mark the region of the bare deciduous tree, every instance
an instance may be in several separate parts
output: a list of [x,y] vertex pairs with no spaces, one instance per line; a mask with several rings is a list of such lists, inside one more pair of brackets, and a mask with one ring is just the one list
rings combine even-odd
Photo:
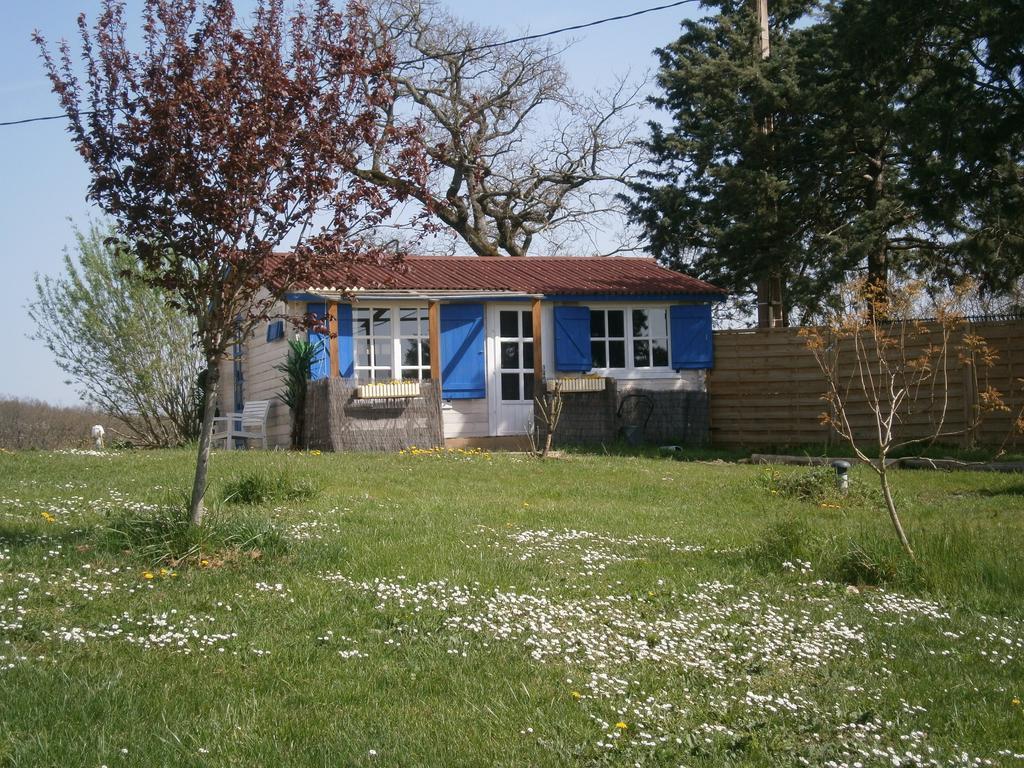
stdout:
[[[397,51],[395,100],[388,108],[388,125],[402,125],[413,119],[421,120],[427,133],[428,153],[435,166],[428,189],[418,196],[421,203],[480,256],[523,256],[543,238],[552,250],[570,241],[576,253],[583,238],[591,237],[588,249],[596,253],[600,248],[590,234],[598,226],[623,225],[617,194],[640,160],[629,113],[639,102],[639,88],[622,80],[607,93],[588,96],[572,91],[556,48],[529,40],[505,45],[503,32],[463,22],[426,0],[381,0],[376,6],[377,34]],[[396,190],[406,189],[402,179],[388,172],[375,160],[361,175],[365,180]]]
[[[839,308],[827,316],[823,325],[800,330],[826,379],[827,389],[823,399],[829,407],[822,417],[850,446],[858,459],[876,471],[886,507],[900,544],[911,559],[915,556],[898,514],[889,481],[889,455],[910,445],[927,445],[973,432],[987,413],[1005,409],[1000,392],[988,385],[984,374],[997,360],[984,338],[968,331],[962,309],[966,288],[931,307],[934,316],[928,324],[915,318],[924,293],[924,284],[916,281],[899,286],[874,284],[865,278],[844,286]],[[950,426],[951,368],[954,361],[972,370],[973,404],[962,426]]]
[[[557,429],[563,409],[562,384],[555,380],[546,391],[534,397],[534,413],[526,431],[532,454],[542,459],[548,458],[551,448],[554,434]],[[543,438],[543,444],[539,444],[539,438]]]

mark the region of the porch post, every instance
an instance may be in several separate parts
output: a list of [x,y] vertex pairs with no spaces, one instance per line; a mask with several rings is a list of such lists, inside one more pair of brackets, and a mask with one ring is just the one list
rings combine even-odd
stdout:
[[436,382],[435,386],[441,387],[441,361],[440,338],[440,303],[432,300],[428,305],[428,326],[431,375],[432,381]]
[[533,360],[534,380],[538,387],[544,375],[543,368],[542,339],[542,323],[541,298],[533,298],[532,303],[533,350]]
[[327,308],[330,351],[329,378],[337,378],[340,376],[339,359],[339,347],[338,334],[339,330],[338,321],[338,305],[337,301],[330,301]]

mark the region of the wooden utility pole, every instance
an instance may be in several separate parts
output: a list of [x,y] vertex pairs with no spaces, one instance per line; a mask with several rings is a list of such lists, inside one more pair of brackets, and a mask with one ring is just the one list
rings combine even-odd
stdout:
[[[781,327],[787,324],[783,307],[782,286],[782,278],[775,269],[769,275],[759,279],[757,287],[758,327]],[[768,0],[754,0],[760,34],[758,49],[761,59],[766,61],[770,56]],[[766,115],[761,129],[766,135],[772,133],[774,129],[771,115]]]
[[758,22],[760,30],[760,53],[762,59],[768,59],[770,54],[769,21],[767,0],[755,0]]

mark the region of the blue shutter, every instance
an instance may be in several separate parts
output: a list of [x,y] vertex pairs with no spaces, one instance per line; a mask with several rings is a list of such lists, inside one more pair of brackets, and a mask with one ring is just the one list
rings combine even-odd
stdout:
[[351,304],[337,304],[337,317],[338,327],[337,331],[338,341],[339,369],[341,378],[351,378],[354,374],[353,316]]
[[[311,366],[311,380],[328,378],[330,374],[329,346],[329,335],[315,332],[311,328],[307,335],[308,341],[315,346],[315,352]],[[320,320],[326,323],[326,305],[322,303],[307,303],[306,308],[307,314],[313,314]]]
[[555,369],[561,371],[589,371],[593,368],[590,339],[590,307],[568,306],[555,306],[554,311],[555,353]]
[[469,399],[485,397],[484,318],[484,306],[480,304],[443,304],[440,308],[440,331],[442,394],[443,399]]
[[282,339],[284,336],[284,325],[283,320],[277,320],[269,323],[267,328],[266,341],[270,342]]
[[693,369],[710,369],[713,365],[711,307],[708,303],[696,305],[676,305],[670,307],[671,365],[674,370]]

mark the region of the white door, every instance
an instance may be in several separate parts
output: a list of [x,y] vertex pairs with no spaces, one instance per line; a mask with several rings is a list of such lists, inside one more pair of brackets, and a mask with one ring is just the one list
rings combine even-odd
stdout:
[[494,435],[525,435],[532,423],[534,388],[533,354],[533,312],[528,304],[511,305],[489,305],[488,328],[490,375],[488,389]]

